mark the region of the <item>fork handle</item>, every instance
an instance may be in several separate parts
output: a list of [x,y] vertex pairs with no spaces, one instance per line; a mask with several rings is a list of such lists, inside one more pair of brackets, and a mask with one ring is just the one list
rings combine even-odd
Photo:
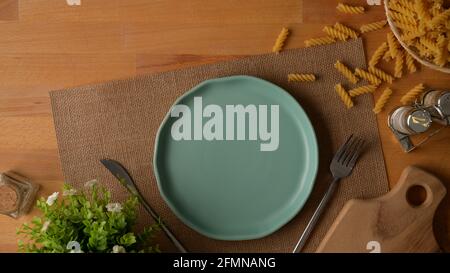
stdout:
[[334,178],[334,179],[329,186],[326,192],[315,211],[298,241],[292,253],[298,253],[302,250],[306,243],[312,231],[315,227],[320,217],[323,212],[329,201],[333,195],[337,187],[339,179],[338,178]]

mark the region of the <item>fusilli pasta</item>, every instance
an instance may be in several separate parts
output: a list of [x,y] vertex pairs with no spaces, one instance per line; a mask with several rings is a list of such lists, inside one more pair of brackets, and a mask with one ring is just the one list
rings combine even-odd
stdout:
[[433,28],[437,27],[450,19],[450,9],[447,9],[447,10],[439,14],[433,18],[430,22],[430,27]]
[[387,35],[387,41],[389,46],[389,50],[391,57],[392,58],[394,59],[397,55],[399,51],[399,45],[397,41],[391,31]]
[[367,85],[359,87],[349,90],[348,93],[351,96],[349,97],[353,97],[368,93],[372,93],[376,90],[376,86],[372,85]]
[[390,49],[388,49],[383,56],[383,60],[387,62],[390,62],[392,59],[391,54],[389,50]]
[[377,101],[373,110],[374,113],[377,114],[381,112],[387,103],[393,92],[392,89],[390,89],[389,87],[385,89],[382,94]]
[[[393,10],[408,16],[414,17],[414,12],[403,5],[395,1],[389,1],[389,5],[388,5],[390,10]],[[415,11],[415,8],[414,9]]]
[[[450,38],[450,8],[444,6],[444,0],[389,0],[388,5],[389,9],[388,14],[393,21],[400,33],[399,39],[414,52],[419,54],[422,59],[433,63],[442,67],[449,66],[448,57],[449,50],[441,45],[448,43],[441,40]],[[406,60],[411,64],[409,56]],[[391,51],[391,57],[396,56]],[[392,43],[388,41],[390,48]],[[410,71],[415,70],[412,66]]]
[[419,51],[420,56],[425,57],[431,57],[433,55],[431,51],[425,46],[421,43],[417,41],[412,45]]
[[439,54],[440,52],[440,50],[436,43],[434,43],[432,39],[428,38],[429,37],[422,36],[421,38],[420,36],[419,42],[431,51],[433,52],[433,55]]
[[440,35],[437,39],[437,47],[439,48],[439,52],[436,56],[435,63],[440,66],[442,67],[446,64],[449,53],[446,47],[447,47],[449,43],[447,38],[442,35]]
[[404,61],[404,53],[401,51],[399,51],[395,58],[395,69],[394,76],[397,78],[401,78],[402,76],[403,67]]
[[430,18],[430,14],[429,14],[425,4],[424,0],[415,0],[415,10],[418,16],[422,21],[429,20]]
[[417,31],[408,31],[401,34],[401,40],[405,41],[406,42],[410,41],[416,38],[424,35],[425,33],[425,32],[419,29],[415,30]]
[[377,65],[380,60],[384,55],[388,49],[388,44],[385,42],[383,42],[375,51],[371,58],[369,62],[369,67],[373,67]]
[[336,24],[335,22],[334,28],[339,31],[345,34],[354,39],[356,39],[358,37],[358,33],[354,30],[338,22]]
[[402,97],[400,101],[403,105],[407,105],[413,103],[416,99],[420,95],[424,92],[425,88],[425,87],[422,83],[417,85],[410,90]]
[[439,15],[443,10],[443,1],[441,0],[434,0],[430,9],[431,14],[433,17]]
[[324,32],[330,36],[334,38],[338,39],[342,41],[346,41],[348,39],[348,35],[339,31],[334,28],[327,26],[326,25],[323,29]]
[[410,32],[417,33],[421,32],[421,31],[418,26],[410,24],[406,24],[401,22],[396,22],[395,25],[403,31],[406,32]]
[[360,28],[361,33],[365,33],[378,30],[382,28],[386,25],[387,21],[386,20],[382,20],[382,21],[375,22],[367,24],[362,25]]
[[314,74],[309,74],[291,73],[293,74],[288,74],[288,81],[291,82],[311,82],[316,80],[316,78]]
[[349,68],[339,61],[337,61],[334,65],[335,68],[351,82],[351,83],[356,84],[358,81],[358,79],[354,74]]
[[338,11],[343,12],[341,13],[356,14],[361,14],[365,12],[365,11],[364,7],[360,6],[354,6],[348,5],[341,3],[339,3],[337,7],[336,7]]
[[335,86],[335,90],[340,97],[343,102],[348,109],[354,106],[354,104],[351,98],[347,92],[342,86],[340,83],[336,85]]
[[315,46],[329,44],[334,43],[337,41],[333,38],[328,36],[324,37],[322,37],[309,39],[304,41],[306,47],[310,47]]
[[411,11],[414,11],[415,10],[414,1],[408,0],[397,0],[396,2],[405,8]]
[[356,75],[361,77],[362,78],[366,79],[370,84],[377,86],[381,84],[381,80],[377,77],[371,73],[358,68],[356,68],[355,73]]
[[413,25],[417,25],[417,22],[414,17],[408,16],[398,12],[392,11],[390,11],[390,14],[391,16],[394,20],[395,21],[400,23]]
[[392,84],[394,77],[392,76],[380,69],[375,67],[369,67],[369,72],[375,75],[380,79],[390,84]]
[[281,31],[276,40],[272,50],[273,52],[278,53],[281,51],[289,34],[289,30],[288,29],[284,27]]
[[416,72],[417,70],[416,66],[415,66],[413,57],[408,53],[406,54],[405,55],[406,65],[409,72],[412,73]]

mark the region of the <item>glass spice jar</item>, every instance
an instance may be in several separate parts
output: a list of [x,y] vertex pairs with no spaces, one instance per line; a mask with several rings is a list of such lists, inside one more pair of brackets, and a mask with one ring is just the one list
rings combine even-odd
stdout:
[[30,209],[35,200],[36,194],[40,186],[31,182],[27,179],[15,173],[9,173],[0,173],[0,214],[8,215],[14,218],[17,218],[27,213]]

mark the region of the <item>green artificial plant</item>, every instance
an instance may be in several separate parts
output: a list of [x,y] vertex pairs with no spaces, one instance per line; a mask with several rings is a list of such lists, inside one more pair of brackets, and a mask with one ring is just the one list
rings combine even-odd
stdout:
[[160,228],[159,222],[144,229],[142,233],[136,234],[133,230],[138,214],[137,210],[138,202],[137,197],[132,195],[122,203],[111,203],[111,193],[105,188],[100,186],[93,180],[86,184],[86,190],[78,191],[64,184],[63,198],[59,198],[59,193],[54,193],[46,199],[42,198],[37,201],[37,207],[43,213],[42,217],[35,217],[30,224],[25,224],[18,230],[18,234],[23,234],[27,241],[19,240],[19,250],[25,252],[48,253],[80,252],[91,253],[112,253],[135,252],[159,252],[158,245],[153,244],[152,239]]

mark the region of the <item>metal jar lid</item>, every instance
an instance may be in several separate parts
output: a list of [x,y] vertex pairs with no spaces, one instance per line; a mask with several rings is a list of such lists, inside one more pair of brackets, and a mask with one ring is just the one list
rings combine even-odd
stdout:
[[418,109],[414,109],[416,110],[411,111],[407,117],[406,122],[407,125],[409,129],[415,133],[422,133],[428,130],[428,129],[431,125],[432,121],[432,118],[430,114],[426,111]]
[[443,114],[446,116],[450,115],[450,92],[444,92],[440,97],[438,100],[437,105]]

